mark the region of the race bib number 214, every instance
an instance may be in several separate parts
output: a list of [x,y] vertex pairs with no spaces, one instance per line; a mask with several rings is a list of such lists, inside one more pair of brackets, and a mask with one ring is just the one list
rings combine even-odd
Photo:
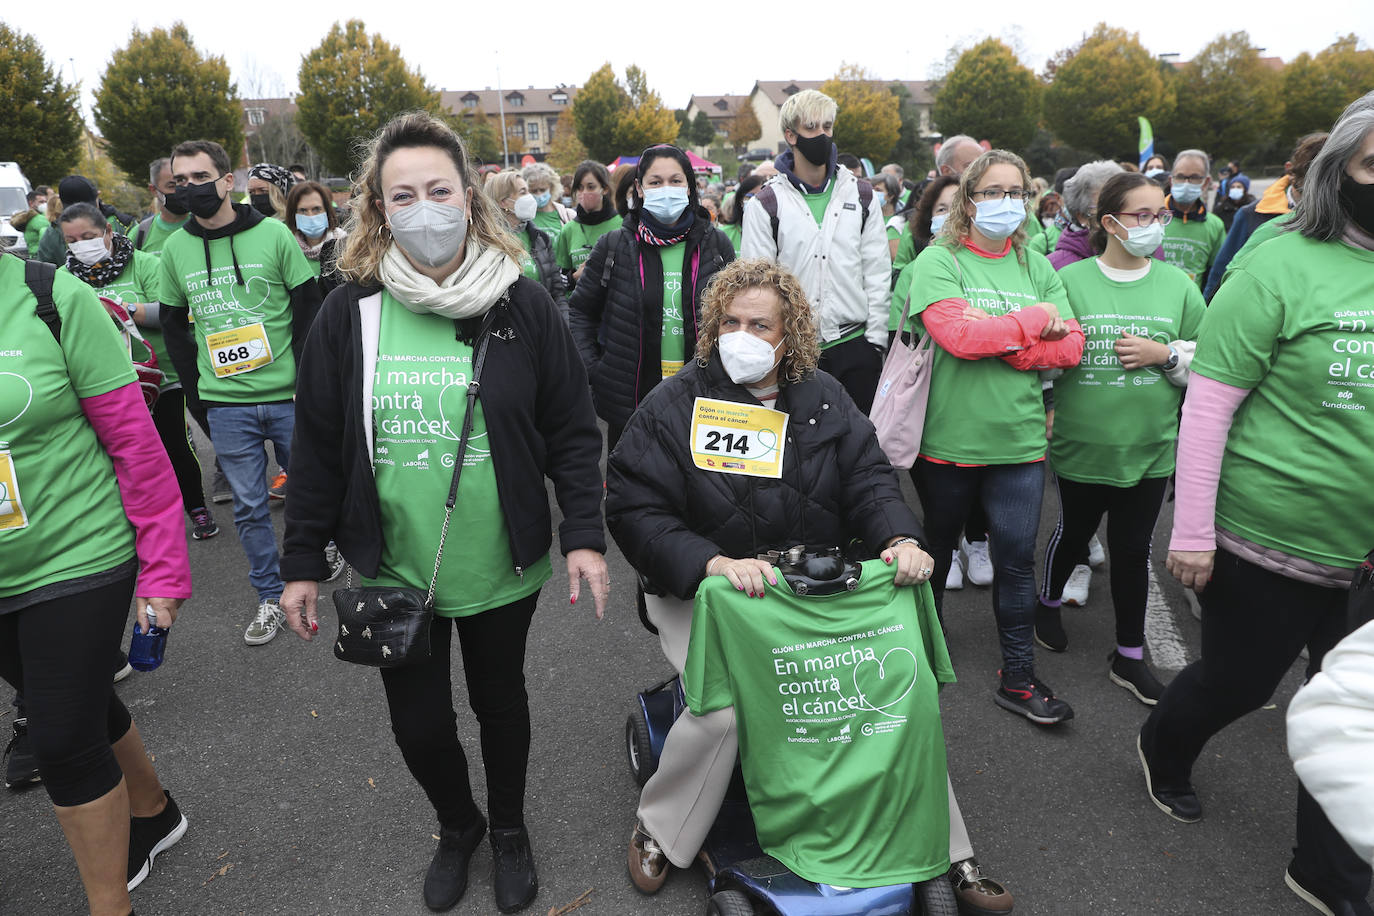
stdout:
[[698,468],[712,472],[771,478],[781,478],[786,439],[787,414],[763,406],[699,397],[695,400],[690,436],[693,463]]

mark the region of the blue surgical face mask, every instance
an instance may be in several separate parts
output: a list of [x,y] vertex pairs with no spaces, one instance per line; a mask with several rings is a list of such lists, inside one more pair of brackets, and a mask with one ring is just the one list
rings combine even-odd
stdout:
[[644,190],[643,208],[665,226],[676,223],[688,204],[688,193],[685,187],[659,187]]
[[1005,197],[989,201],[976,202],[976,213],[973,220],[974,226],[987,238],[998,241],[1008,238],[1026,221],[1026,202]]
[[1164,169],[1156,167],[1148,170],[1143,174],[1152,179],[1156,179],[1166,174]]
[[880,190],[875,190],[874,193],[876,201],[880,208],[885,206],[886,200],[885,192]]
[[1170,193],[1175,203],[1187,206],[1197,201],[1201,195],[1202,188],[1201,184],[1194,184],[1183,182],[1179,182],[1171,184]]
[[947,213],[932,216],[931,221],[931,235],[934,236],[939,234],[943,227],[947,219]]
[[328,215],[324,213],[313,215],[308,215],[297,213],[295,219],[297,229],[308,238],[316,238],[322,236],[328,229]]
[[551,192],[547,191],[535,196],[536,205],[541,209],[549,204],[551,200]]

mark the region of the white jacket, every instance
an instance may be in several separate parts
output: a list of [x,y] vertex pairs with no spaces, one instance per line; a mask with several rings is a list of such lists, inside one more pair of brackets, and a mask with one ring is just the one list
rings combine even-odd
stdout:
[[891,260],[882,210],[874,194],[866,222],[861,217],[858,181],[848,169],[837,167],[830,202],[819,227],[800,191],[782,173],[773,177],[764,185],[772,188],[778,203],[778,230],[775,242],[770,217],[757,197],[747,202],[744,213],[740,256],[773,258],[798,277],[818,319],[821,343],[833,342],[858,325],[866,326],[865,336],[871,343],[886,349],[890,294]]
[[1374,621],[1349,635],[1325,656],[1321,671],[1296,694],[1287,712],[1288,749],[1299,778],[1361,860],[1374,863]]

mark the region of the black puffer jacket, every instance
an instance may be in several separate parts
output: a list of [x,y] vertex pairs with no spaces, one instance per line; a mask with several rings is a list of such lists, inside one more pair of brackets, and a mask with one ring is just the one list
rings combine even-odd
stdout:
[[[569,323],[588,372],[598,415],[615,429],[624,426],[640,401],[661,381],[660,358],[662,312],[648,303],[658,303],[659,297],[644,297],[641,276],[650,283],[663,275],[657,248],[640,245],[637,238],[638,216],[632,210],[620,228],[599,238],[570,299]],[[686,237],[683,264],[683,287],[691,289],[692,311],[683,311],[688,355],[695,347],[702,292],[718,271],[735,258],[733,243],[710,223],[709,215],[703,208]],[[701,254],[693,276],[693,255]]]
[[527,237],[529,250],[539,272],[539,281],[562,311],[566,312],[565,295],[566,281],[557,264],[549,236],[542,230],[536,227],[533,221],[528,221],[525,226],[524,231]]
[[820,370],[797,384],[783,384],[776,407],[789,415],[782,479],[776,480],[717,473],[695,468],[688,445],[694,401],[699,397],[758,404],[745,389],[729,380],[715,351],[705,369],[693,360],[649,394],[631,419],[608,463],[606,515],[611,533],[635,569],[648,580],[648,591],[668,592],[684,600],[693,598],[709,559],[719,553],[732,558],[754,557],[758,552],[800,544],[843,546],[857,536],[875,554],[894,536],[924,537],[921,526],[902,497],[898,476],[879,446],[874,428],[835,378]]

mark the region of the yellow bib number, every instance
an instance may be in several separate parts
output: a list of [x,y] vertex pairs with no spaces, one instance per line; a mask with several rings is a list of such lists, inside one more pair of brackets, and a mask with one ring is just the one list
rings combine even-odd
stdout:
[[690,435],[693,464],[698,468],[712,472],[771,478],[781,478],[786,439],[787,414],[762,406],[698,397],[695,401]]
[[28,521],[20,496],[11,453],[7,451],[0,451],[0,530],[19,529],[27,527]]
[[219,378],[228,377],[252,371],[272,363],[273,359],[269,342],[262,322],[206,335],[206,342],[215,376]]

